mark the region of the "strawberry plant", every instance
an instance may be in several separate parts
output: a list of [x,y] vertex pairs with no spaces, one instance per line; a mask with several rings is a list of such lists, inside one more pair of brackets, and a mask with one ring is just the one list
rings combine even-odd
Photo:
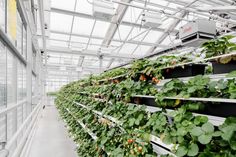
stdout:
[[229,35],[227,36],[226,36],[212,40],[205,42],[202,46],[203,48],[202,53],[205,53],[207,58],[220,55],[229,53],[235,50],[236,50],[236,44],[235,44],[231,42],[230,43],[230,39],[234,38],[234,36]]

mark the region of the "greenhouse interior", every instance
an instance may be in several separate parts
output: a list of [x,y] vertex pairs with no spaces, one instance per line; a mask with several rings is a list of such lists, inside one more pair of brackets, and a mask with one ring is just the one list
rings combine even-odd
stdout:
[[236,157],[236,0],[0,0],[0,157]]

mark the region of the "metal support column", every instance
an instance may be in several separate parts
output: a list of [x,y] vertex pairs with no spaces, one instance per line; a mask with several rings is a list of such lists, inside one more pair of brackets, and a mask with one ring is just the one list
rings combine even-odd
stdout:
[[27,114],[28,116],[32,109],[32,36],[31,32],[29,28],[29,26],[27,26],[27,31],[26,29],[27,33],[27,57],[26,74],[26,86],[27,94],[26,92],[27,98]]

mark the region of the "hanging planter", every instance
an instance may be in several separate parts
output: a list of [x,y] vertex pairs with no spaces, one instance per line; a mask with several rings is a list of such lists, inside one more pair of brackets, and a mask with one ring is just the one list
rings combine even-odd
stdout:
[[176,67],[172,69],[173,68],[164,69],[162,72],[162,74],[165,79],[174,78],[183,77],[187,77],[199,75],[204,75],[205,71],[205,67],[208,65],[205,64],[191,64],[187,65]]
[[236,70],[236,55],[232,55],[234,56],[223,57],[215,61],[210,62],[212,63],[213,71],[214,74],[218,74],[229,73],[235,70]]

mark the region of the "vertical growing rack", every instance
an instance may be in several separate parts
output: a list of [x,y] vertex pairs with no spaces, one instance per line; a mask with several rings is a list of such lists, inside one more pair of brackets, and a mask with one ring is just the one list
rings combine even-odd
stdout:
[[[108,130],[100,130],[88,124],[84,124],[83,128],[92,127],[91,129],[95,131],[94,135],[99,134],[95,140],[97,141],[96,146],[101,148],[106,152],[108,156],[114,156],[118,154],[125,156],[133,155],[140,156],[150,155],[155,156],[194,156],[219,154],[223,155],[227,154],[236,155],[233,142],[236,128],[236,114],[234,111],[236,103],[236,87],[235,72],[228,74],[212,74],[192,76],[168,79],[163,79],[162,75],[163,70],[174,69],[177,67],[182,67],[179,72],[181,76],[181,70],[185,70],[185,67],[195,64],[222,58],[236,56],[235,52],[192,61],[179,59],[176,65],[159,63],[160,60],[154,61],[149,61],[145,60],[134,63],[131,67],[112,70],[98,76],[72,83],[64,87],[59,93],[64,97],[58,96],[58,101],[63,100],[67,105],[66,111],[71,105],[73,109],[78,108],[86,110],[91,114],[97,115],[98,119],[97,124],[103,126],[108,126]],[[112,145],[112,149],[106,145],[106,139],[113,127],[117,127],[121,131],[112,134],[112,136],[120,135],[119,140],[116,144]],[[227,127],[231,128],[231,136],[225,138]],[[215,141],[226,143],[226,146],[218,145]],[[65,96],[69,89],[72,94]],[[219,151],[213,148],[219,146]],[[128,136],[128,142],[126,138],[120,136]],[[133,141],[138,142],[133,145]],[[60,110],[60,103],[58,107]]]

